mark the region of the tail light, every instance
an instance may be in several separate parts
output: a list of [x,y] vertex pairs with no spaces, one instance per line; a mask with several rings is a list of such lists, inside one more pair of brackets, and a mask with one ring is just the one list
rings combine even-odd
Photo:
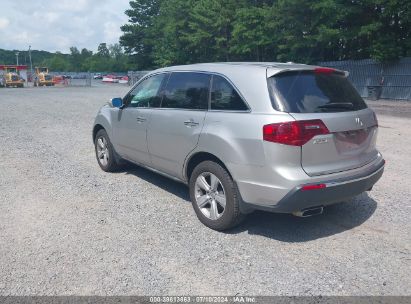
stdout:
[[325,67],[314,68],[314,74],[317,75],[326,75],[335,74],[340,75],[346,77],[348,77],[349,73],[347,72],[342,71],[331,68]]
[[314,184],[312,185],[305,185],[301,187],[301,189],[302,191],[313,190],[323,189],[326,188],[326,184]]
[[373,114],[375,122],[375,126],[378,127],[378,120],[375,112],[373,112]]
[[314,69],[314,73],[317,74],[331,74],[335,72],[336,72],[336,70],[332,68],[323,67],[319,67],[319,68]]
[[328,129],[325,125],[321,120],[307,120],[303,121],[296,121],[280,123],[271,124],[263,126],[263,140],[287,145],[299,146],[303,145],[313,138],[314,136],[328,134],[330,133]]

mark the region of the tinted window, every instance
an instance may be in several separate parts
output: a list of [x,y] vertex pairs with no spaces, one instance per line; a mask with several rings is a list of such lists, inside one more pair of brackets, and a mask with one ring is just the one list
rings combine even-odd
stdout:
[[272,77],[268,79],[268,83],[271,97],[274,108],[282,112],[301,113],[332,112],[355,111],[360,110],[367,107],[365,103],[353,86],[349,82],[344,75],[333,73],[315,73],[312,71],[302,71],[298,72],[286,72]]
[[163,108],[199,109],[207,109],[208,107],[210,76],[202,73],[180,72],[172,73],[168,81],[161,106]]
[[214,74],[212,83],[211,102],[211,109],[216,110],[230,110],[235,111],[248,110],[248,109],[244,102],[237,92],[233,87],[227,80],[220,76]]
[[166,78],[167,74],[160,74],[148,78],[142,81],[135,89],[131,91],[127,97],[127,102],[130,107],[160,107],[161,98],[157,95],[159,91],[163,81]]

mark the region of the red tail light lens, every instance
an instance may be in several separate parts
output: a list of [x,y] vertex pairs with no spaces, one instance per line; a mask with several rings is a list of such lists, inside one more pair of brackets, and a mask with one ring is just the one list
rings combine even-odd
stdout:
[[314,73],[317,74],[331,74],[335,72],[336,72],[336,70],[332,68],[322,67],[314,69]]
[[307,120],[305,121],[296,121],[280,123],[265,125],[263,128],[263,137],[264,141],[266,141],[295,146],[302,146],[314,137],[318,135],[329,134],[329,130],[321,120]]
[[303,191],[312,190],[322,189],[326,188],[326,184],[315,184],[313,185],[308,185],[302,186],[301,190]]

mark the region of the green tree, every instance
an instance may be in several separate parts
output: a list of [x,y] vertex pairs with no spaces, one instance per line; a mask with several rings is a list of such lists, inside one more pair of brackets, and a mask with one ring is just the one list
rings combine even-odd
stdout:
[[364,47],[372,58],[382,61],[386,61],[396,59],[402,56],[406,56],[409,49],[411,36],[411,1],[385,0],[368,0],[358,3],[360,13],[354,14],[349,19],[354,19],[358,17],[362,17],[358,30],[358,37],[364,42]]
[[214,0],[199,0],[194,2],[195,3],[190,13],[189,30],[185,37],[199,61],[229,61],[231,57],[230,49],[232,45],[232,36],[233,26],[236,16],[236,10],[246,7],[246,0],[228,0],[224,1]]
[[117,43],[108,45],[109,53],[111,57],[116,59],[121,58],[122,54],[123,56],[123,51],[121,45]]
[[189,19],[189,13],[193,4],[193,0],[182,1],[180,0],[170,0],[162,2],[159,14],[160,17],[156,18],[154,23],[150,30],[150,36],[157,36],[153,43],[152,50],[153,66],[165,66],[175,64],[185,64],[193,62],[195,59],[195,55],[190,46],[184,37],[187,35]]
[[70,54],[69,59],[71,67],[71,70],[76,72],[81,70],[81,66],[82,60],[80,52],[77,47],[70,47]]
[[125,54],[124,53],[123,49],[120,44],[116,43],[114,44],[109,45],[108,50],[109,48],[110,56],[111,70],[115,72],[122,72],[127,71],[129,66],[129,57]]
[[273,9],[265,4],[261,7],[242,8],[236,11],[236,19],[233,25],[233,29],[231,47],[230,51],[234,54],[239,55],[241,59],[249,60],[262,61],[272,60],[276,53],[276,44],[277,40],[275,18]]
[[84,47],[81,51],[80,55],[81,59],[81,65],[80,70],[83,71],[88,71],[90,70],[88,65],[87,64],[88,57],[89,58],[93,56],[93,52],[92,51],[85,48]]
[[82,59],[84,59],[92,56],[93,55],[93,51],[89,50],[85,48],[84,47],[81,51],[81,55]]
[[100,72],[109,71],[111,70],[111,66],[107,60],[107,58],[105,58],[97,54],[86,59],[85,64],[87,67],[88,71],[93,72]]
[[101,57],[108,57],[110,56],[110,52],[108,48],[106,43],[100,43],[97,50],[97,55]]
[[411,5],[410,1],[392,0],[367,0],[355,1],[333,0],[310,1],[306,0],[280,0],[275,6],[278,23],[279,44],[277,58],[281,60],[291,60],[311,63],[326,60],[338,60],[372,58],[382,61],[392,60],[407,55],[410,36],[410,15]]
[[224,1],[214,0],[135,0],[130,2],[130,9],[126,11],[130,22],[121,28],[124,33],[120,40],[121,45],[125,47],[126,53],[132,55],[138,69],[175,64],[196,62],[240,60],[291,61],[306,63],[315,63],[320,61],[370,58],[386,61],[409,55],[411,47],[411,1],[397,0],[316,0],[228,0]]
[[127,54],[131,55],[132,59],[139,69],[151,67],[154,65],[153,58],[153,48],[156,38],[156,32],[152,31],[155,19],[158,15],[160,4],[164,1],[158,0],[134,0],[129,2],[131,7],[125,12],[129,19],[129,23],[120,27],[124,34],[120,38],[120,43],[125,49]]
[[50,71],[54,71],[63,72],[69,71],[71,66],[65,55],[59,52],[56,52],[52,58],[48,59],[45,60],[42,65],[48,67]]

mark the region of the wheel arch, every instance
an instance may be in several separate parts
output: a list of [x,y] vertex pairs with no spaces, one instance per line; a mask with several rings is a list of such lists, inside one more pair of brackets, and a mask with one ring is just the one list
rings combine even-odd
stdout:
[[231,175],[230,171],[221,159],[213,154],[208,152],[206,152],[200,151],[202,152],[197,152],[193,154],[187,159],[186,164],[184,168],[184,177],[188,183],[190,179],[192,173],[195,167],[199,164],[204,161],[213,161],[219,164],[220,165],[227,171],[231,178],[233,178],[232,173]]
[[95,137],[96,135],[99,130],[103,129],[106,131],[109,138],[112,139],[112,127],[111,123],[110,114],[105,107],[101,108],[95,119],[92,131],[92,139],[94,143]]
[[92,132],[92,136],[93,144],[95,144],[95,140],[98,132],[101,130],[105,130],[107,134],[109,140],[112,146],[114,157],[119,164],[120,162],[121,164],[122,160],[121,156],[117,153],[116,148],[112,143],[110,134],[109,131],[111,130],[104,125],[104,121],[103,119],[103,123],[100,123],[96,120],[95,124],[94,124]]
[[105,129],[101,124],[97,124],[93,127],[92,138],[93,142],[95,141],[97,133],[101,130],[103,129],[104,131]]

